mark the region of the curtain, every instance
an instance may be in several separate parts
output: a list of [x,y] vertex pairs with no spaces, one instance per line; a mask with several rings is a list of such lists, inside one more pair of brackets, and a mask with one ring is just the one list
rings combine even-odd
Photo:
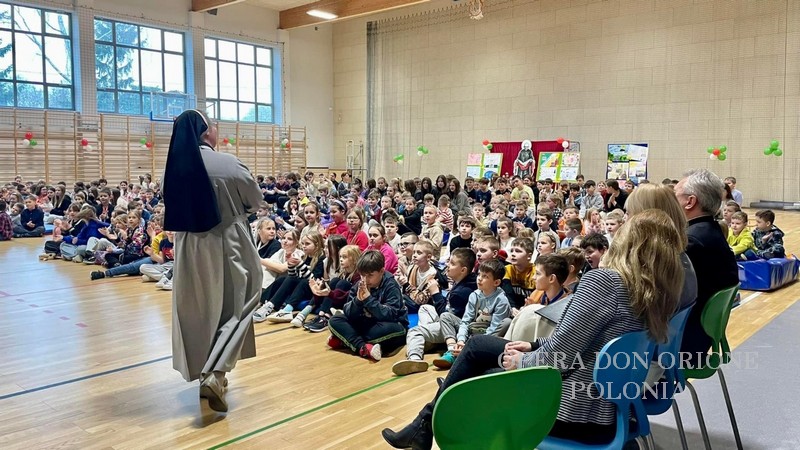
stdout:
[[[514,163],[521,149],[522,142],[492,142],[492,153],[499,153],[503,154],[503,158],[501,172],[504,176],[513,176],[513,171]],[[532,141],[533,158],[536,164],[538,164],[539,158],[539,154],[543,152],[562,152],[564,148],[556,141]],[[535,175],[539,165],[534,165],[534,174]]]

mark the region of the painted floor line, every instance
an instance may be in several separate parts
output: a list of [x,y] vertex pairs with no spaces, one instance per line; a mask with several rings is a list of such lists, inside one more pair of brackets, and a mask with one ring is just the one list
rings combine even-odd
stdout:
[[268,430],[279,426],[303,417],[318,411],[342,402],[365,393],[396,381],[403,377],[394,377],[339,398],[328,402],[297,414],[272,423],[211,447],[207,450],[216,450],[227,446],[237,442],[254,436]]
[[[0,396],[0,400],[3,400],[54,388],[87,380],[121,372],[140,367],[171,359],[172,355],[168,355],[157,358],[105,371],[58,382],[46,385],[7,394]],[[255,337],[264,336],[291,329],[293,327],[287,327],[256,334]]]
[[762,294],[762,292],[755,292],[742,299],[739,306],[741,306],[745,304],[754,299]]

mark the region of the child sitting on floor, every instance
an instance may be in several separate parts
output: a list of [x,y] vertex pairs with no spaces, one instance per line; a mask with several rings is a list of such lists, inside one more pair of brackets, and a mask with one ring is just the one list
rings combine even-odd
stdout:
[[423,211],[422,221],[424,222],[421,230],[420,237],[431,242],[433,246],[433,258],[435,261],[439,261],[441,254],[441,250],[444,234],[442,226],[438,221],[438,210],[433,206],[426,206]]
[[745,252],[747,260],[781,258],[785,258],[785,249],[783,243],[783,238],[784,234],[779,228],[774,225],[775,215],[773,211],[769,210],[761,210],[756,213],[756,229],[752,231],[753,238],[756,249],[755,251],[751,250]]
[[[453,251],[448,261],[447,276],[453,280],[454,284],[445,301],[434,302],[438,305],[446,305],[447,309],[437,310],[435,306],[426,304],[419,308],[419,321],[417,326],[409,330],[406,340],[407,346],[407,359],[393,364],[392,371],[397,375],[407,375],[412,373],[425,372],[428,368],[428,364],[423,361],[425,347],[429,344],[447,344],[448,351],[440,364],[445,364],[444,359],[452,363],[453,355],[451,351],[455,349],[456,345],[457,330],[463,316],[468,308],[469,299],[476,287],[476,277],[472,272],[476,259],[475,254],[472,250],[460,248]],[[434,282],[429,282],[426,288],[429,294],[435,297],[441,297],[438,284]]]
[[404,306],[400,288],[392,275],[384,270],[385,263],[383,255],[379,251],[371,250],[365,252],[359,259],[357,266],[361,279],[351,290],[342,315],[334,315],[329,322],[330,335],[327,345],[334,350],[345,347],[367,359],[378,361],[382,358],[383,352],[390,353],[404,344],[408,325],[407,311]]
[[0,199],[0,241],[12,240],[13,236],[13,226],[12,221],[10,217],[6,211],[7,205],[4,200]]
[[508,254],[508,263],[504,279],[501,285],[512,307],[512,312],[515,316],[515,311],[524,306],[525,300],[535,288],[535,273],[534,266],[531,261],[535,246],[534,242],[528,238],[520,238],[515,240]]
[[[433,245],[427,240],[422,240],[413,245],[413,265],[409,268],[402,272],[398,271],[396,279],[403,293],[404,304],[410,313],[417,313],[421,306],[432,302],[433,300],[427,289],[428,282],[432,280],[437,280],[437,269],[431,265],[433,250]],[[436,309],[444,309],[441,306]]]
[[749,250],[754,252],[756,249],[751,231],[747,225],[748,221],[748,217],[746,213],[742,211],[738,211],[733,213],[730,218],[730,223],[727,241],[737,259],[747,259],[743,254]]

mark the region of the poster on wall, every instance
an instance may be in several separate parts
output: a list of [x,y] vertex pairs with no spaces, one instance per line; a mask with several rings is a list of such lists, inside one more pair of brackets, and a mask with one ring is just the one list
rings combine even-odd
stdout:
[[491,179],[494,174],[498,174],[502,165],[503,154],[491,153],[486,154],[478,153],[476,154],[468,154],[467,161],[467,176],[470,176],[476,179],[481,178]]
[[579,173],[580,163],[580,154],[576,152],[543,152],[539,154],[539,161],[537,173],[537,180],[543,180],[549,178],[556,182],[563,181],[575,181]]
[[608,144],[607,172],[607,179],[615,179],[620,181],[629,180],[636,181],[647,178],[647,162],[649,151],[648,143],[642,144]]

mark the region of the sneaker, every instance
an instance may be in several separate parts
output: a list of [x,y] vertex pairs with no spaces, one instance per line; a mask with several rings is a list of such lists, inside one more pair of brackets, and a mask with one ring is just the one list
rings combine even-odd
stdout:
[[165,284],[169,281],[170,281],[166,276],[162,276],[158,282],[156,283],[155,287],[159,289],[162,289]]
[[102,279],[106,277],[105,273],[101,271],[93,271],[90,276],[92,281],[93,280]]
[[300,313],[291,320],[290,322],[293,327],[298,328],[303,327],[305,320],[306,316],[304,314]]
[[267,315],[266,321],[273,323],[287,323],[292,321],[293,316],[293,312],[289,311],[285,311],[281,310],[283,311],[278,311],[274,312],[268,316]]
[[83,260],[83,264],[89,265],[96,264],[96,259],[93,257],[88,257]]
[[324,316],[319,316],[311,323],[306,325],[305,327],[308,331],[313,332],[320,332],[325,331],[328,327],[328,318]]
[[330,335],[327,342],[328,347],[335,350],[335,349],[339,349],[344,347],[344,344],[340,339],[333,335]]
[[331,315],[331,317],[344,315],[343,310],[339,309],[332,308],[330,309]]
[[396,362],[392,367],[392,371],[395,375],[402,376],[411,374],[416,373],[426,372],[429,367],[427,363],[421,360],[412,360],[408,359],[410,360],[405,360]]
[[382,357],[381,349],[379,344],[371,344],[367,343],[359,350],[359,355],[365,358],[370,359],[374,361],[380,361]]
[[142,282],[148,282],[150,281],[150,277],[147,276],[147,275],[143,275],[141,276]]
[[49,259],[49,257],[47,253],[43,253],[39,255],[38,259],[41,261],[45,261]]
[[75,255],[77,256],[73,257],[72,261],[76,263],[82,263],[83,261],[83,257],[80,255]]
[[438,368],[443,369],[449,369],[454,362],[456,357],[449,351],[447,351],[440,357],[433,360],[433,364]]
[[172,291],[173,289],[173,284],[172,280],[170,280],[164,284],[162,288],[163,290]]
[[259,323],[266,321],[267,317],[271,314],[273,310],[273,306],[269,303],[265,303],[256,310],[253,316],[254,322]]

